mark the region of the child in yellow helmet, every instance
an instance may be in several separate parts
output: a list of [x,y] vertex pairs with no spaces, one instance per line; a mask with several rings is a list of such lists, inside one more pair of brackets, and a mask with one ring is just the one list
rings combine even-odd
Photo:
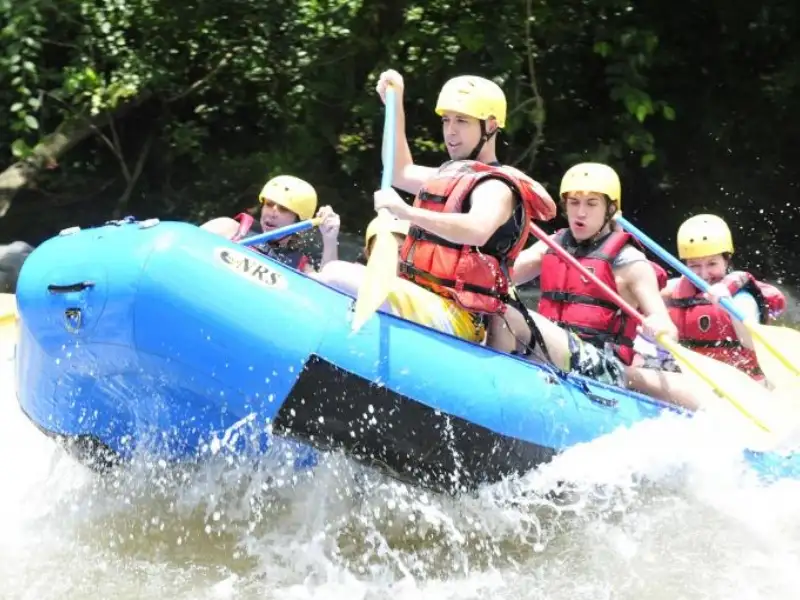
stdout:
[[[319,227],[323,243],[321,266],[338,259],[338,239],[340,224],[339,216],[328,206],[324,206],[317,210],[318,201],[316,192],[312,185],[302,179],[289,175],[280,175],[269,180],[263,187],[258,197],[261,206],[259,223],[261,231],[265,232],[289,225],[295,222],[310,219],[316,216],[324,219]],[[302,250],[299,235],[293,234],[256,247],[262,253],[277,259],[291,267],[306,273],[314,271],[308,256]],[[214,219],[202,225],[204,229],[217,233],[235,241],[259,232],[252,217],[246,213],[241,213],[234,219],[223,217]]]

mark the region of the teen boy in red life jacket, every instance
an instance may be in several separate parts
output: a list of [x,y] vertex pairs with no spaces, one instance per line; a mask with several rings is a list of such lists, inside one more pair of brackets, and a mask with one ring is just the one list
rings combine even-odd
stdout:
[[[323,244],[321,266],[338,259],[338,239],[340,224],[339,216],[328,206],[324,206],[317,211],[318,200],[316,191],[311,184],[299,178],[289,175],[280,175],[269,180],[262,189],[258,198],[261,205],[259,228],[255,223],[253,217],[246,213],[241,213],[234,219],[226,217],[216,218],[200,226],[235,241],[261,232],[265,232],[292,224],[298,221],[312,219],[316,210],[318,218],[323,216],[324,220],[319,226]],[[301,236],[297,233],[254,247],[258,251],[302,272],[309,273],[314,271],[309,258],[304,251]]]
[[[523,283],[540,276],[542,293],[537,313],[531,314],[553,363],[561,369],[620,387],[628,386],[670,402],[694,408],[698,405],[693,382],[679,373],[668,373],[633,365],[634,353],[633,344],[639,324],[629,317],[592,282],[560,258],[541,241],[521,253],[514,267],[512,276],[515,283]],[[581,163],[570,168],[562,178],[560,193],[569,227],[553,234],[553,239],[620,296],[645,315],[644,333],[653,337],[662,332],[677,341],[677,332],[660,292],[667,280],[666,271],[648,260],[632,236],[613,227],[613,216],[621,207],[621,185],[617,173],[609,166],[597,163]],[[525,331],[517,317],[509,326],[515,332]],[[543,349],[536,349],[536,355],[544,357]]]

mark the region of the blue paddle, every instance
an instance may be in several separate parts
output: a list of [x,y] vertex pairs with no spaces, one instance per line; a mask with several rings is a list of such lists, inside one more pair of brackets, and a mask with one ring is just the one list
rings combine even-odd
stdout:
[[267,242],[310,229],[318,225],[322,222],[323,218],[315,218],[295,223],[260,234],[243,239],[239,243],[245,246],[252,246],[258,244]]

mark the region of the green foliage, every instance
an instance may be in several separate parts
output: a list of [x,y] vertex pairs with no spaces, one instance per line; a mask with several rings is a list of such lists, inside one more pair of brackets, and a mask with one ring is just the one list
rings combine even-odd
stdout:
[[[577,7],[556,11],[544,5],[525,3],[527,24],[514,14],[475,0],[456,6],[440,2],[363,3],[356,0],[263,3],[252,0],[169,2],[165,0],[71,0],[58,4],[2,1],[11,17],[1,36],[6,55],[0,76],[11,79],[5,100],[11,107],[9,129],[16,137],[4,140],[14,157],[24,157],[41,135],[70,117],[111,113],[123,102],[149,94],[162,105],[152,119],[168,169],[195,168],[221,145],[230,153],[253,151],[260,140],[278,141],[287,168],[299,170],[314,166],[335,170],[327,176],[371,177],[374,167],[365,168],[365,157],[380,152],[375,139],[381,108],[370,88],[382,66],[399,67],[408,79],[408,101],[416,149],[426,155],[438,154],[442,148],[431,105],[444,78],[468,69],[492,77],[507,88],[511,102],[508,132],[513,140],[543,133],[546,123],[546,92],[542,94],[534,65],[542,56],[539,46],[559,41],[563,19]],[[657,110],[674,119],[674,110],[664,102],[650,99],[644,74],[657,50],[657,35],[624,21],[595,26],[590,4],[569,16],[597,38],[593,50],[606,60],[607,93],[621,108],[609,117],[618,121],[614,141],[640,154],[644,163],[654,160],[656,142],[643,121]],[[135,130],[119,143],[131,142]],[[552,41],[545,27],[552,26]]]
[[[131,212],[198,219],[243,209],[266,178],[283,171],[309,178],[346,217],[345,227],[358,229],[371,212],[370,191],[379,183],[382,107],[373,89],[380,70],[393,67],[405,74],[408,135],[416,160],[433,165],[443,157],[440,124],[432,109],[442,82],[466,71],[490,77],[503,86],[509,101],[509,117],[500,148],[501,157],[554,186],[569,163],[590,158],[609,161],[624,175],[626,195],[676,193],[650,209],[671,228],[684,214],[669,207],[702,199],[747,210],[771,202],[767,189],[787,189],[786,158],[800,127],[795,108],[800,76],[795,30],[798,9],[789,2],[774,0],[758,6],[710,5],[691,0],[666,5],[622,0],[516,1],[505,5],[481,1],[353,0],[186,0],[0,0],[4,21],[0,36],[0,97],[7,108],[0,116],[0,150],[8,163],[27,156],[45,136],[71,120],[95,115],[98,131],[39,181],[45,205],[55,197],[96,198],[99,188],[109,200],[93,206],[72,199],[70,219],[96,223],[130,184],[138,192],[130,197]],[[131,175],[140,156],[144,166],[141,177]],[[123,113],[117,110],[131,100],[135,107]],[[50,232],[64,223],[52,223],[41,229]]]

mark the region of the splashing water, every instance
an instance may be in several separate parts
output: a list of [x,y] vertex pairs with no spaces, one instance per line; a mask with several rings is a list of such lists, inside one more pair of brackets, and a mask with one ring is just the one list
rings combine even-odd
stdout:
[[438,496],[376,475],[339,456],[328,457],[314,474],[283,478],[271,477],[268,465],[247,460],[221,459],[197,469],[174,469],[142,456],[127,472],[101,479],[69,459],[25,419],[15,401],[11,361],[0,361],[0,472],[5,481],[0,499],[0,577],[3,599],[141,598],[168,597],[177,599],[278,598],[285,600],[328,599],[545,599],[794,598],[800,583],[800,482],[786,481],[765,487],[746,470],[733,446],[717,434],[713,422],[665,417],[575,448],[538,471],[460,499]]

